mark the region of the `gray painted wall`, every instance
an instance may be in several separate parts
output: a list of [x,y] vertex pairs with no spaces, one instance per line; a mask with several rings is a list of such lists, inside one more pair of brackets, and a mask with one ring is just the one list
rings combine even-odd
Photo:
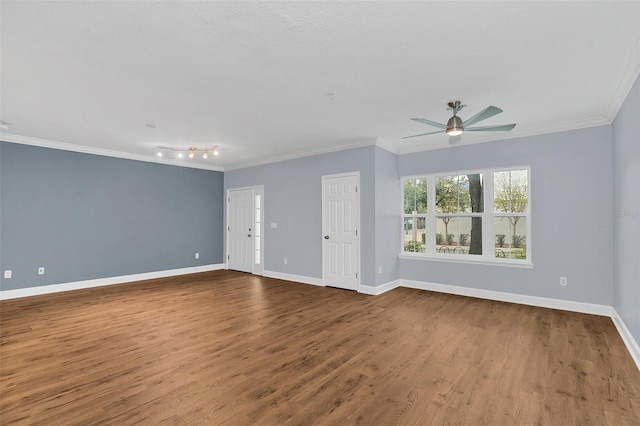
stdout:
[[614,284],[614,307],[625,323],[636,341],[640,343],[640,191],[638,187],[640,183],[640,80],[636,80],[613,124],[613,202],[612,206],[613,222]]
[[[0,270],[11,269],[14,276],[10,279],[0,278],[0,289],[7,290],[211,264],[223,263],[223,173],[85,154],[10,143],[0,141]],[[37,276],[38,266],[45,266],[45,275]],[[200,259],[195,259],[195,252],[200,252]]]
[[[464,146],[446,149],[401,155],[398,162],[399,174],[403,176],[446,171],[521,165],[530,165],[532,207],[531,216],[533,269],[400,259],[400,278],[520,294],[608,305],[613,303],[612,237],[613,220],[604,213],[612,206],[612,136],[611,125],[594,128]],[[562,288],[559,284],[560,275],[568,277],[568,286]]]
[[[375,192],[374,169],[376,148],[371,146],[295,159],[225,172],[224,189],[264,185],[264,270],[322,279],[322,175],[360,171],[361,242],[361,284],[373,286],[376,281],[374,276],[375,254]],[[273,229],[269,225],[273,222],[277,223],[277,228]],[[282,262],[285,257],[289,260],[286,265]]]
[[401,250],[400,236],[399,232],[402,228],[402,222],[400,214],[401,204],[401,187],[399,179],[397,161],[399,156],[376,146],[375,157],[375,245],[376,249],[375,258],[375,285],[377,286],[399,279],[399,267],[398,254]]

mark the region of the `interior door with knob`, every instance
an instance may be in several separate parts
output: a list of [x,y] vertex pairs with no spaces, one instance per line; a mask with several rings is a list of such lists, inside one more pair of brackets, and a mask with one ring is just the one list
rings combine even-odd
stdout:
[[228,269],[239,271],[253,273],[254,253],[255,224],[254,211],[254,193],[253,189],[228,190],[228,254],[227,263]]
[[359,198],[358,187],[359,175],[355,173],[323,176],[323,179],[323,277],[324,285],[357,291],[359,284],[360,249],[359,244]]

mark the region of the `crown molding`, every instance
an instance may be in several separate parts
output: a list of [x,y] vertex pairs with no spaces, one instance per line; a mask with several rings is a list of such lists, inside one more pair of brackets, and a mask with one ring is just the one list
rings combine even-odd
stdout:
[[640,39],[639,37],[632,52],[628,59],[617,83],[606,111],[606,116],[611,124],[614,120],[632,88],[640,73]]
[[595,117],[587,119],[578,120],[522,129],[514,131],[501,133],[497,132],[493,133],[489,136],[482,136],[465,142],[464,134],[462,140],[454,145],[450,145],[447,141],[442,142],[442,140],[425,147],[415,147],[399,148],[396,154],[406,154],[439,149],[456,146],[461,146],[473,144],[528,137],[561,132],[602,126],[611,124],[611,122],[604,117]]
[[399,155],[399,148],[398,144],[395,144],[392,142],[382,138],[377,138],[376,141],[375,145],[380,148],[397,155],[398,153]]
[[169,165],[214,171],[224,171],[223,167],[204,164],[173,159],[165,159],[154,156],[150,156],[100,148],[72,144],[11,134],[4,133],[0,133],[0,141],[41,147],[82,153],[110,157]]
[[377,139],[372,137],[353,140],[344,143],[336,144],[310,150],[300,151],[295,153],[279,155],[245,163],[239,163],[231,166],[225,167],[225,171],[230,171],[274,163],[317,155],[328,153],[369,146],[375,146]]
[[[0,133],[0,140],[3,141],[49,148],[139,161],[222,172],[247,168],[328,153],[369,146],[377,146],[397,155],[414,153],[452,147],[448,142],[448,137],[444,139],[433,138],[428,144],[403,147],[400,143],[396,144],[384,139],[373,137],[358,139],[342,143],[294,153],[275,156],[225,167],[221,166],[215,166],[175,159],[168,159],[86,146],[65,143],[4,133]],[[474,135],[473,139],[466,137],[454,145],[460,146],[541,135],[608,125],[613,122],[606,117],[593,117],[591,118],[521,129],[509,132],[497,132],[490,135]],[[630,85],[621,102],[623,102],[631,87]],[[621,104],[616,106],[616,113],[620,109]],[[640,55],[637,62],[640,64]]]

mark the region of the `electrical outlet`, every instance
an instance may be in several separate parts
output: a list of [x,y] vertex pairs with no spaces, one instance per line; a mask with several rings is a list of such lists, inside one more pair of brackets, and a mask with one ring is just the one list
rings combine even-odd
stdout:
[[288,259],[286,258],[284,258],[284,264],[288,264]]
[[38,275],[44,275],[45,273],[45,267],[39,267],[38,270]]
[[567,277],[560,277],[560,285],[563,286],[567,286],[568,284]]
[[195,253],[195,259],[199,259],[200,256],[199,253]]
[[4,273],[4,277],[5,279],[9,279],[12,278],[12,270],[5,270]]

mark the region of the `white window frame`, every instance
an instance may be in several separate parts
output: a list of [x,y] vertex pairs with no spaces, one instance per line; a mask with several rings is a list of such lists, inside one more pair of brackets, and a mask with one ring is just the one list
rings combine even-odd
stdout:
[[[438,173],[404,176],[400,178],[401,192],[400,210],[402,219],[402,228],[400,233],[401,243],[401,252],[398,256],[403,259],[438,261],[461,263],[499,265],[514,267],[533,268],[532,250],[531,217],[531,171],[529,165],[523,165],[472,170],[452,171]],[[511,215],[507,213],[494,211],[494,173],[499,172],[513,171],[517,170],[527,170],[527,212],[510,214],[526,217],[526,259],[495,258],[495,218]],[[435,182],[438,177],[467,175],[468,174],[483,174],[483,187],[484,213],[469,213],[437,214],[435,210]],[[436,224],[437,216],[482,217],[482,237],[483,255],[467,255],[440,253],[436,252]],[[404,219],[414,215],[404,213],[404,181],[410,179],[427,179],[427,213],[415,215],[419,217],[426,217],[425,252],[404,252]]]
[[[425,226],[428,230],[428,218],[427,213],[417,213],[406,214],[404,211],[404,180],[415,179],[424,179],[427,183],[427,196],[429,196],[431,192],[428,186],[429,183],[425,176],[410,176],[401,178],[402,191],[401,189],[402,197],[402,203],[401,207],[402,217],[402,227],[404,233],[404,227],[405,219],[410,218],[418,218],[416,219],[425,218]],[[401,245],[402,253],[412,253],[410,252],[404,252],[404,237],[405,236],[401,235],[402,240]],[[430,201],[428,199],[427,205],[429,206]],[[428,240],[428,234],[425,239]],[[421,254],[420,252],[415,254]]]

